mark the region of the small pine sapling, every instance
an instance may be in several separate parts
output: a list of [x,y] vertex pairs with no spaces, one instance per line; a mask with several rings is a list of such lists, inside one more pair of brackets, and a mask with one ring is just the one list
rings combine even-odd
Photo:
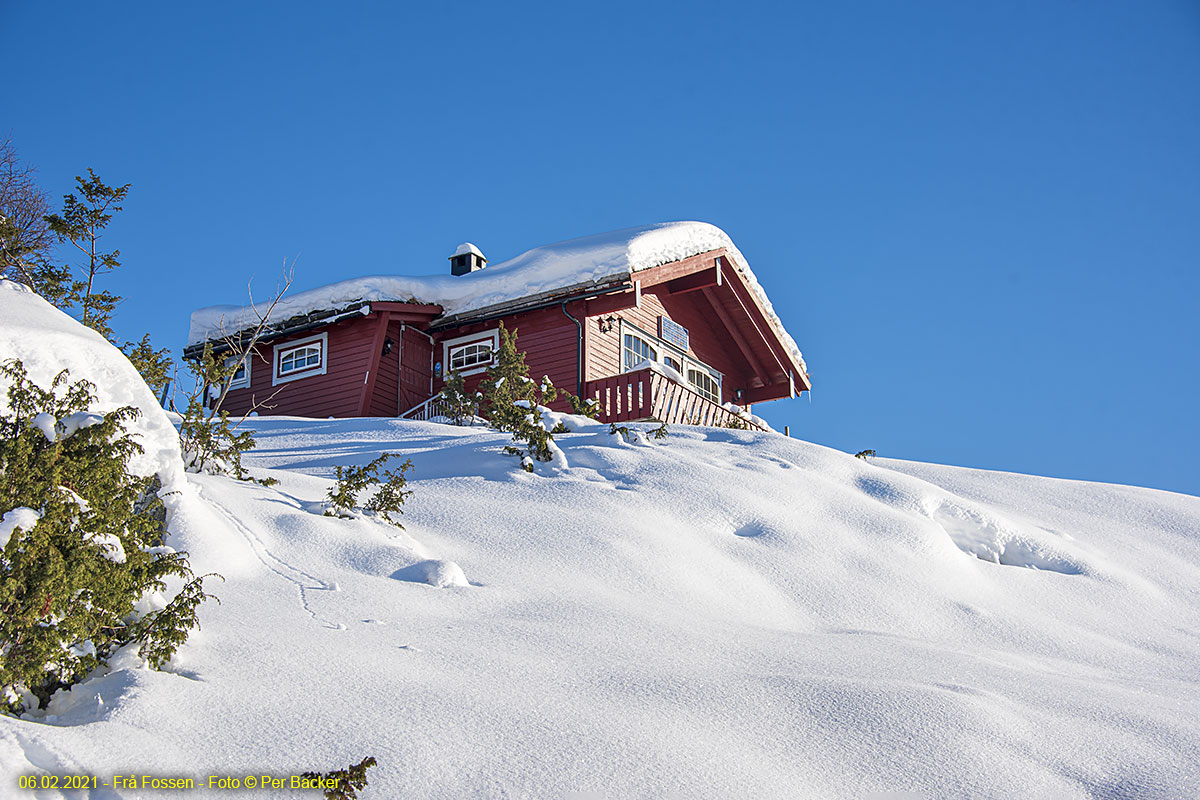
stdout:
[[171,358],[168,349],[154,350],[150,342],[149,334],[145,334],[139,342],[127,342],[120,348],[133,365],[156,396],[162,396],[170,380]]
[[113,332],[109,324],[113,312],[120,301],[120,297],[99,287],[97,282],[100,277],[120,267],[119,249],[104,254],[97,245],[114,214],[122,210],[121,204],[127,196],[130,185],[111,187],[103,183],[89,167],[87,178],[76,176],[78,195],[70,194],[64,196],[62,213],[45,216],[48,226],[61,243],[68,243],[82,254],[84,261],[80,268],[84,279],[71,281],[60,302],[60,306],[78,307],[80,311],[79,321],[112,341]]
[[406,474],[412,467],[411,460],[407,460],[396,469],[383,469],[381,480],[380,471],[390,459],[399,458],[397,454],[385,453],[363,466],[335,466],[336,484],[328,493],[325,515],[352,518],[358,506],[358,496],[364,491],[372,487],[377,487],[375,494],[362,506],[362,510],[378,515],[391,524],[404,529],[398,518],[402,513],[402,504],[413,492],[404,488],[407,484]]
[[375,757],[366,757],[356,765],[352,765],[345,769],[331,771],[326,773],[306,772],[301,775],[309,788],[322,788],[325,800],[356,800],[359,792],[368,785],[366,770],[377,765]]
[[583,398],[567,393],[566,394],[567,398],[571,406],[573,414],[586,417],[594,420],[598,419],[601,409],[599,401],[594,398]]
[[876,456],[876,451],[872,449],[868,449],[866,450],[862,450],[855,454],[855,457],[861,459],[865,459]]
[[[644,437],[647,433],[656,440],[661,440],[667,438],[668,434],[667,423],[663,422],[657,427],[646,431],[636,428],[631,428],[627,426],[619,426],[611,422],[609,431],[610,435],[621,435],[626,442],[632,443],[636,437]],[[639,440],[644,443],[644,439]]]
[[479,409],[480,393],[469,393],[466,388],[464,378],[458,370],[453,370],[447,379],[441,394],[441,398],[446,417],[450,418],[454,424],[460,426],[477,416]]
[[510,333],[501,322],[499,327],[500,343],[494,365],[488,368],[486,376],[480,385],[487,418],[494,429],[511,433],[513,442],[523,446],[505,446],[505,454],[521,456],[523,469],[532,472],[532,463],[526,463],[526,459],[546,462],[553,459],[553,434],[567,431],[560,424],[553,430],[547,430],[540,407],[555,401],[561,393],[546,375],[539,384],[529,377],[524,353],[518,350],[516,345],[517,333],[515,329]]

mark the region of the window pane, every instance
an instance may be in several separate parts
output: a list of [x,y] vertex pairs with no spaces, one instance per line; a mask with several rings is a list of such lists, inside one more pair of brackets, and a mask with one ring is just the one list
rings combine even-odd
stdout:
[[493,354],[489,343],[484,342],[480,343],[474,343],[455,348],[450,351],[450,370],[466,368],[479,365],[488,364],[492,361]]
[[709,400],[715,403],[720,403],[719,385],[712,377],[705,372],[693,369],[688,369],[688,379],[695,391]]
[[285,352],[280,359],[280,375],[305,369],[319,367],[321,363],[321,345],[308,345]]
[[657,361],[657,354],[653,347],[647,342],[638,337],[631,334],[624,334],[624,370],[628,371],[644,360]]

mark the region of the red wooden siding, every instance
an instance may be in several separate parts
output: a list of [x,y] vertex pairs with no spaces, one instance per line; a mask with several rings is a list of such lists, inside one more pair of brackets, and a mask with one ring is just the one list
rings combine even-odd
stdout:
[[[576,325],[564,315],[559,306],[514,315],[503,319],[506,329],[517,331],[517,347],[525,353],[530,375],[534,380],[540,380],[543,375],[548,376],[555,386],[573,394],[577,392],[577,374],[578,336]],[[445,340],[493,330],[499,326],[500,319],[483,323],[477,323],[441,332],[435,335],[434,361],[442,362],[443,373],[446,368],[443,344]],[[475,390],[485,374],[468,375],[465,382],[469,390]],[[567,307],[569,312],[579,320],[583,312],[581,304],[569,303]],[[566,410],[570,407],[565,400],[551,404],[557,410]],[[444,375],[435,379],[434,390],[439,392],[444,383]]]
[[428,336],[417,328],[406,326],[403,333],[400,371],[401,375],[399,390],[399,413],[403,413],[427,399],[431,396],[433,345]]
[[375,319],[356,318],[341,321],[320,330],[328,334],[326,352],[322,355],[326,360],[326,374],[306,377],[272,386],[275,348],[313,336],[312,331],[292,337],[260,343],[259,357],[254,358],[251,368],[251,386],[247,389],[234,390],[229,393],[224,408],[232,414],[241,414],[251,410],[252,398],[268,404],[269,408],[260,408],[259,413],[264,414],[318,417],[346,417],[358,414],[374,334],[377,323]]
[[386,355],[381,355],[378,367],[378,373],[368,408],[368,416],[394,416],[408,408],[399,409],[399,386],[401,339],[402,323],[397,320],[390,320],[385,336],[392,342],[391,351]]
[[[721,372],[724,376],[722,383],[722,401],[734,401],[736,390],[748,388],[752,374],[740,353],[699,292],[675,295],[651,291],[642,293],[640,306],[612,312],[611,316],[625,320],[648,333],[658,336],[658,317],[663,316],[689,329],[689,355]],[[588,318],[585,324],[587,329],[586,376],[589,382],[621,373],[621,325],[614,323],[612,332],[604,333],[599,330],[600,320],[610,315],[606,314]]]
[[[251,410],[252,398],[270,404],[259,413],[343,417],[360,415],[396,416],[421,403],[442,388],[447,367],[445,341],[494,331],[502,320],[473,323],[437,332],[431,341],[423,331],[439,307],[379,302],[368,316],[356,316],[305,333],[261,345],[251,369],[252,387],[231,391],[224,407],[235,415]],[[722,373],[721,400],[746,403],[788,395],[789,374],[796,370],[762,312],[721,249],[641,272],[642,293],[636,306],[634,291],[567,303],[569,314],[583,323],[584,385],[621,374],[621,323],[614,323],[611,332],[600,331],[600,321],[611,316],[657,337],[660,317],[674,321],[689,331],[688,356]],[[518,331],[517,347],[525,352],[531,378],[549,377],[558,388],[574,393],[579,391],[579,330],[559,305],[503,317],[506,328]],[[275,349],[326,333],[326,372],[272,386]],[[633,384],[627,380],[600,387],[615,401],[617,391],[631,392]],[[483,371],[467,376],[467,389],[474,391],[484,376]],[[393,342],[389,353],[381,354],[386,339]],[[431,366],[435,361],[443,369],[435,376]],[[567,402],[561,400],[554,408],[567,409]],[[806,378],[796,374],[798,389]]]

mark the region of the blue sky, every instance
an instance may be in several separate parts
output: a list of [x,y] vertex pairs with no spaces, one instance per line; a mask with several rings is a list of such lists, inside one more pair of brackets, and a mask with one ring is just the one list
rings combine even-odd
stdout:
[[542,243],[656,221],[697,218],[723,227],[744,252],[809,361],[813,397],[760,405],[755,410],[795,435],[851,452],[871,447],[881,455],[1200,493],[1197,408],[1200,332],[1200,6],[1186,0],[1141,3],[1073,2],[960,3],[427,4],[0,4],[0,64],[10,81],[0,125],[55,199],[90,165],[108,182],[134,185],[109,237],[125,263],[110,288],[127,297],[116,318],[117,334],[180,350],[192,307],[241,301],[251,275],[258,293],[269,293],[285,261],[296,259],[297,290],[361,274],[443,272],[455,244],[470,239],[495,262]]

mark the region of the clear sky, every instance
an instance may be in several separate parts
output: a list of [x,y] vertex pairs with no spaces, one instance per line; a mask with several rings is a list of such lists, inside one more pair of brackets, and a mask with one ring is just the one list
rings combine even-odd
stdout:
[[144,332],[179,354],[193,307],[243,301],[250,276],[259,295],[269,293],[285,261],[296,260],[297,290],[360,274],[440,274],[457,243],[471,239],[495,262],[543,243],[656,221],[696,219],[722,226],[745,254],[807,358],[815,388],[811,398],[758,405],[755,411],[797,436],[848,451],[1200,493],[1200,356],[1200,5],[1191,0],[1133,2],[580,3],[239,3],[51,4],[0,0],[0,64],[6,79],[0,126],[56,200],[89,165],[108,183],[132,183],[131,194],[106,243],[121,249],[124,266],[109,285],[126,299],[115,320],[118,334],[135,340]]

